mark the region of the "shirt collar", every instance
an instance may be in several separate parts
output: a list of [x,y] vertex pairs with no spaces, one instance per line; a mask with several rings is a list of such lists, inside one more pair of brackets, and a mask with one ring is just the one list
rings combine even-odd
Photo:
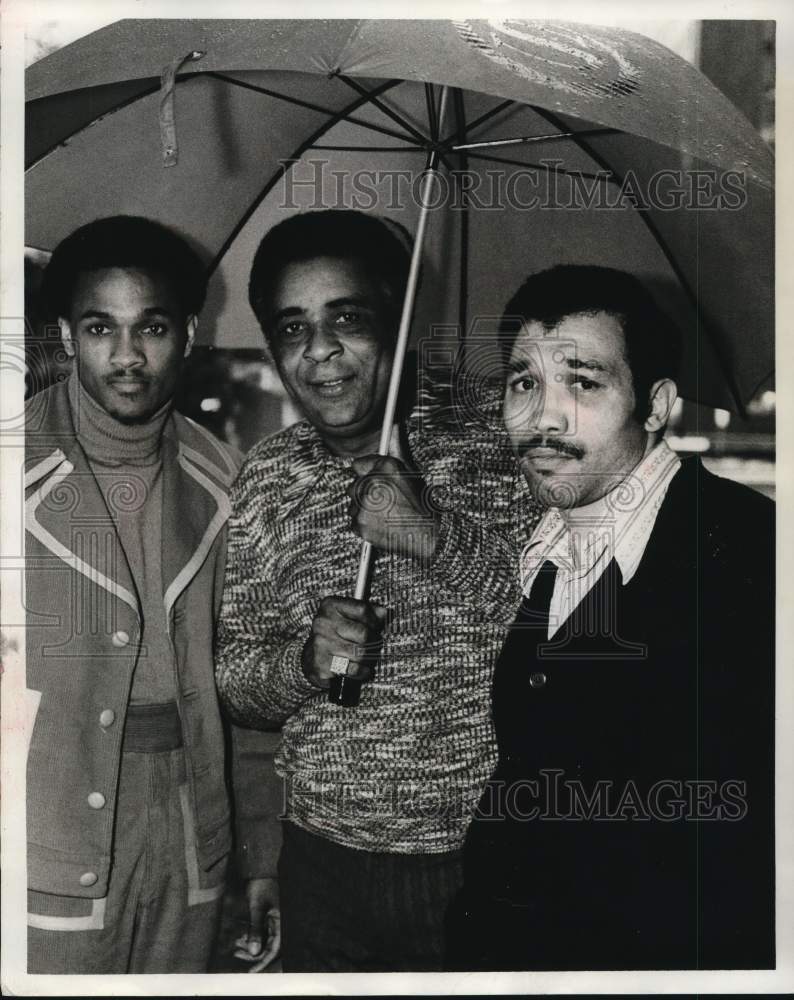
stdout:
[[524,591],[528,592],[541,565],[547,560],[552,561],[566,578],[577,579],[592,571],[599,561],[613,557],[618,562],[625,585],[632,578],[638,567],[669,484],[681,465],[679,457],[661,440],[622,482],[606,495],[593,503],[576,509],[574,516],[568,517],[558,508],[548,508],[521,554],[521,569]]

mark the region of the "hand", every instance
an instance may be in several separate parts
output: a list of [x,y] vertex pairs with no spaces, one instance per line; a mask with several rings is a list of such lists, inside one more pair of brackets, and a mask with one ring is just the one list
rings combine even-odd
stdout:
[[249,923],[248,930],[236,939],[234,957],[248,963],[253,963],[247,971],[251,973],[261,972],[277,958],[280,952],[281,936],[278,881],[272,878],[255,878],[248,881],[246,885],[246,894],[249,911]]
[[349,660],[348,674],[365,681],[370,679],[373,671],[372,662],[376,659],[382,640],[382,632],[388,617],[387,609],[379,605],[351,598],[330,596],[323,599],[312,623],[311,634],[303,648],[302,667],[304,674],[316,687],[327,688],[333,675],[330,668],[332,659],[336,654]]
[[425,480],[410,471],[402,461],[391,457],[368,455],[355,459],[351,465],[357,477],[347,491],[351,499],[350,512],[353,528],[362,538],[381,550],[409,557],[421,564],[430,563],[438,543],[439,515],[427,502]]

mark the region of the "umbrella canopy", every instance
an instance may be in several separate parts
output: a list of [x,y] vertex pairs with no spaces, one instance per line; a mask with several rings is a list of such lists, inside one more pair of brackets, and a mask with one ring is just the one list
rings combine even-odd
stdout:
[[[213,277],[203,329],[206,341],[223,347],[262,344],[243,294],[253,249],[267,227],[300,207],[352,204],[386,214],[412,228],[418,213],[415,187],[398,179],[418,175],[430,149],[440,149],[442,163],[456,172],[429,221],[427,264],[414,335],[451,323],[470,331],[473,320],[494,317],[526,274],[557,262],[603,263],[636,272],[683,325],[686,337],[684,395],[738,411],[759,389],[771,385],[773,363],[772,168],[770,153],[746,120],[697,70],[655,42],[619,29],[544,21],[140,21],[120,21],[62,49],[28,69],[27,135],[27,244],[46,250],[88,219],[123,212],[156,217],[192,238],[208,256]],[[437,85],[451,87],[447,116],[438,121]]]

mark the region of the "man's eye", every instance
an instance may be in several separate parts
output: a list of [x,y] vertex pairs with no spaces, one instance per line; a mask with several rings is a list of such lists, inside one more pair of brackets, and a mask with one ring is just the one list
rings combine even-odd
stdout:
[[591,379],[580,376],[573,381],[574,386],[584,391],[591,391],[600,388],[600,384]]
[[159,337],[168,333],[168,328],[165,324],[157,322],[158,323],[151,323],[142,329],[143,333],[150,336]]
[[102,323],[91,323],[86,328],[87,332],[94,336],[105,336],[112,332],[109,327]]
[[304,322],[297,321],[281,324],[278,328],[278,336],[283,339],[295,339],[302,335],[306,326]]
[[360,313],[352,310],[347,310],[337,315],[334,323],[338,326],[349,326],[358,325],[361,321],[362,318]]
[[527,375],[523,375],[511,381],[510,386],[511,391],[518,393],[527,393],[532,391],[537,387],[537,383],[535,379]]

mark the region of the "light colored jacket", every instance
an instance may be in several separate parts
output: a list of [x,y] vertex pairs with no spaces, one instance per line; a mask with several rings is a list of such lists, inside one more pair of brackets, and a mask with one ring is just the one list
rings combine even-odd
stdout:
[[[141,609],[133,579],[105,500],[76,437],[64,382],[32,398],[26,409],[26,525],[27,691],[30,719],[27,794],[29,887],[42,892],[96,898],[106,895],[112,848],[116,797],[123,733],[133,673],[140,653]],[[174,412],[166,422],[163,438],[163,594],[177,666],[177,701],[182,723],[188,777],[187,802],[192,815],[198,865],[205,870],[229,851],[231,842],[229,805],[224,775],[224,739],[213,674],[212,647],[224,570],[229,488],[236,472],[236,456],[200,426]]]

